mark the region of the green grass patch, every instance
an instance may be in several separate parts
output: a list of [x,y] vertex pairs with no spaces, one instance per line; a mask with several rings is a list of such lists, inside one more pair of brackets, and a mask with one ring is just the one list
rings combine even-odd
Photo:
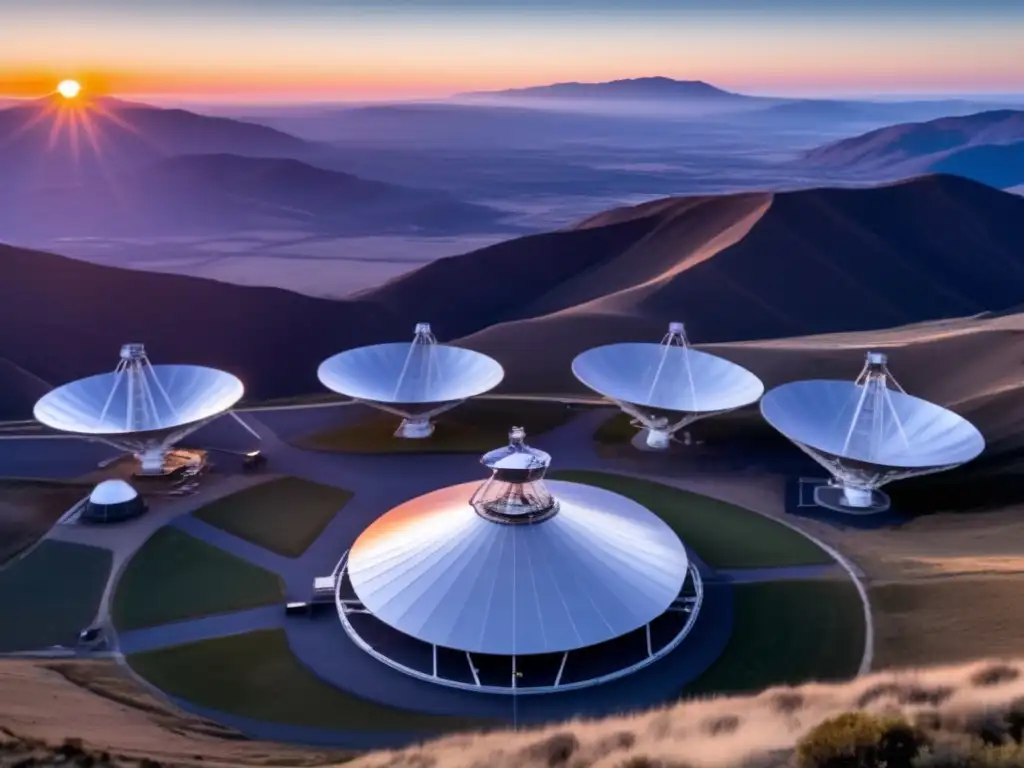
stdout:
[[471,400],[436,418],[434,432],[430,437],[422,439],[401,439],[393,436],[401,421],[400,417],[374,412],[358,423],[305,436],[293,441],[296,446],[304,449],[351,453],[482,453],[507,443],[510,427],[521,426],[526,429],[528,438],[551,430],[565,423],[578,412],[563,404],[531,401],[493,401]]
[[858,672],[865,645],[865,628],[863,606],[855,586],[851,581],[824,579],[811,581],[788,581],[742,584],[734,585],[735,615],[733,630],[724,652],[705,673],[682,691],[686,696],[758,691],[776,685],[793,685],[813,681],[833,681],[851,678]]
[[483,726],[484,722],[463,718],[424,715],[383,706],[348,694],[322,681],[298,661],[290,650],[283,630],[261,630],[244,634],[207,640],[131,655],[127,661],[137,673],[167,693],[215,710],[258,720],[300,726],[364,731],[421,732],[428,734]]
[[21,558],[13,561],[0,570],[0,651],[7,652],[37,649],[59,644],[73,645],[78,633],[92,622],[98,609],[112,565],[112,553],[100,548],[47,539]]
[[140,549],[126,567],[118,583],[113,601],[112,614],[116,627],[123,631],[277,603],[283,600],[283,584],[278,576],[173,527],[165,527],[158,530]]
[[580,470],[550,472],[551,479],[583,483],[601,487],[634,499],[662,518],[701,559],[714,568],[756,568],[827,564],[834,562],[830,555],[800,533],[765,516],[732,504],[654,482],[614,474]]
[[259,484],[217,500],[193,513],[195,517],[209,524],[280,555],[294,558],[304,553],[338,512],[353,497],[350,491],[291,477],[286,477]]

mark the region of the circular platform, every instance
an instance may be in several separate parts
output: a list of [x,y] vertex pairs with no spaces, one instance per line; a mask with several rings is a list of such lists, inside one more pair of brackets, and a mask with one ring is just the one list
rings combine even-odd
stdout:
[[885,493],[877,489],[870,490],[870,505],[859,507],[852,506],[846,501],[843,488],[837,485],[825,484],[814,488],[814,500],[816,504],[827,509],[850,515],[869,515],[878,514],[888,511],[891,505],[890,497]]
[[443,685],[489,692],[546,692],[594,685],[634,672],[673,650],[693,627],[704,595],[701,580],[678,537],[666,523],[636,501],[599,487],[550,480],[547,487],[558,500],[557,514],[526,525],[501,524],[481,515],[470,503],[475,482],[441,489],[401,504],[370,525],[337,565],[335,587],[338,616],[351,639],[374,658],[404,673]]

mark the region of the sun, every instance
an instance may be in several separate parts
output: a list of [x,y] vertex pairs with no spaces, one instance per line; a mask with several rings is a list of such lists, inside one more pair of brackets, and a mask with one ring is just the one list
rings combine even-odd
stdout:
[[66,99],[73,99],[78,96],[81,90],[81,86],[76,80],[68,79],[60,82],[57,87],[57,92]]

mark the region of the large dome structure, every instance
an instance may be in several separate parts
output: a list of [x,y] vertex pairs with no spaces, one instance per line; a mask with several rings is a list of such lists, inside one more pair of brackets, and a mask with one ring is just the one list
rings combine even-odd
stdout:
[[323,385],[334,392],[403,418],[394,436],[405,438],[427,438],[433,433],[432,418],[494,388],[503,380],[503,367],[489,356],[467,349],[437,343],[429,323],[417,323],[411,343],[387,343],[355,348],[332,356],[320,363],[318,377]]
[[106,443],[137,456],[143,474],[161,474],[168,451],[178,441],[231,409],[242,397],[244,390],[242,382],[232,374],[212,368],[189,365],[151,365],[143,344],[132,343],[122,345],[119,362],[113,372],[91,376],[58,387],[40,398],[34,406],[34,419],[51,429]]
[[482,461],[493,473],[483,484],[467,483],[437,490],[395,507],[375,521],[359,536],[339,566],[335,598],[341,622],[354,641],[377,659],[408,674],[445,685],[492,692],[542,692],[595,684],[627,674],[656,660],[680,643],[695,619],[703,592],[683,544],[667,524],[635,501],[603,489],[575,483],[544,480],[551,456],[526,445],[522,428],[512,428],[509,445],[485,455]]
[[616,404],[634,419],[634,424],[646,431],[646,447],[661,450],[668,448],[676,432],[700,419],[734,410],[756,402],[765,390],[760,379],[748,370],[732,362],[690,347],[682,322],[672,322],[661,343],[620,343],[593,348],[578,355],[572,362],[573,373],[581,383]]
[[922,399],[907,394],[890,373],[885,353],[868,351],[863,369],[854,381],[830,380],[803,380],[782,385],[768,392],[761,401],[761,412],[766,421],[832,474],[832,484],[815,489],[815,502],[822,506],[844,512],[879,512],[888,509],[891,501],[880,489],[883,485],[901,479],[948,470],[976,458],[985,448],[985,440],[977,428],[958,414]]

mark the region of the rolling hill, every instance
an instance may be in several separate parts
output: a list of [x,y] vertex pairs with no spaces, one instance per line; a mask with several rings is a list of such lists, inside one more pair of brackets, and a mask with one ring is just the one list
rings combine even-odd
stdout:
[[[804,156],[803,162],[817,168],[842,170],[881,171],[896,175],[941,169],[939,162],[958,151],[981,146],[1010,144],[1024,140],[1024,110],[994,110],[960,117],[947,117],[924,122],[893,125],[813,149]],[[991,184],[982,164],[971,167],[980,172],[965,174]],[[959,166],[963,171],[969,164],[969,158],[962,158]]]
[[[580,391],[568,368],[573,355],[588,347],[612,341],[660,338],[668,320],[683,319],[694,342],[772,345],[774,339],[860,331],[864,345],[872,342],[871,331],[934,320],[1016,310],[1024,293],[1024,198],[953,176],[932,176],[870,189],[827,189],[668,199],[600,214],[570,229],[509,240],[462,256],[441,259],[350,301],[321,300],[273,289],[240,287],[196,278],[121,270],[15,248],[0,248],[0,357],[48,382],[61,382],[109,367],[120,343],[136,339],[148,343],[154,361],[218,365],[241,375],[256,398],[318,391],[315,366],[326,355],[351,346],[410,337],[413,323],[429,319],[439,337],[495,354],[507,368],[506,391]],[[932,363],[962,378],[925,378],[924,387],[942,387],[945,400],[976,397],[985,370],[962,370],[972,358],[961,349],[959,356],[934,358]],[[832,359],[836,342],[823,341],[817,351],[779,351],[754,369],[776,366],[773,381],[814,371],[816,354]],[[990,338],[1017,337],[1005,328]]]
[[312,166],[296,160],[217,154],[173,156],[105,179],[34,190],[17,195],[0,210],[0,230],[9,238],[70,237],[180,236],[274,229],[346,236],[409,233],[430,234],[488,230],[499,231],[497,210],[461,202],[444,193],[398,186]]
[[100,178],[172,155],[229,152],[242,155],[300,157],[314,153],[317,148],[308,142],[266,126],[226,118],[209,116],[178,109],[165,109],[109,98],[74,103],[48,97],[0,110],[0,188],[23,190],[28,186],[71,183],[94,178]]

